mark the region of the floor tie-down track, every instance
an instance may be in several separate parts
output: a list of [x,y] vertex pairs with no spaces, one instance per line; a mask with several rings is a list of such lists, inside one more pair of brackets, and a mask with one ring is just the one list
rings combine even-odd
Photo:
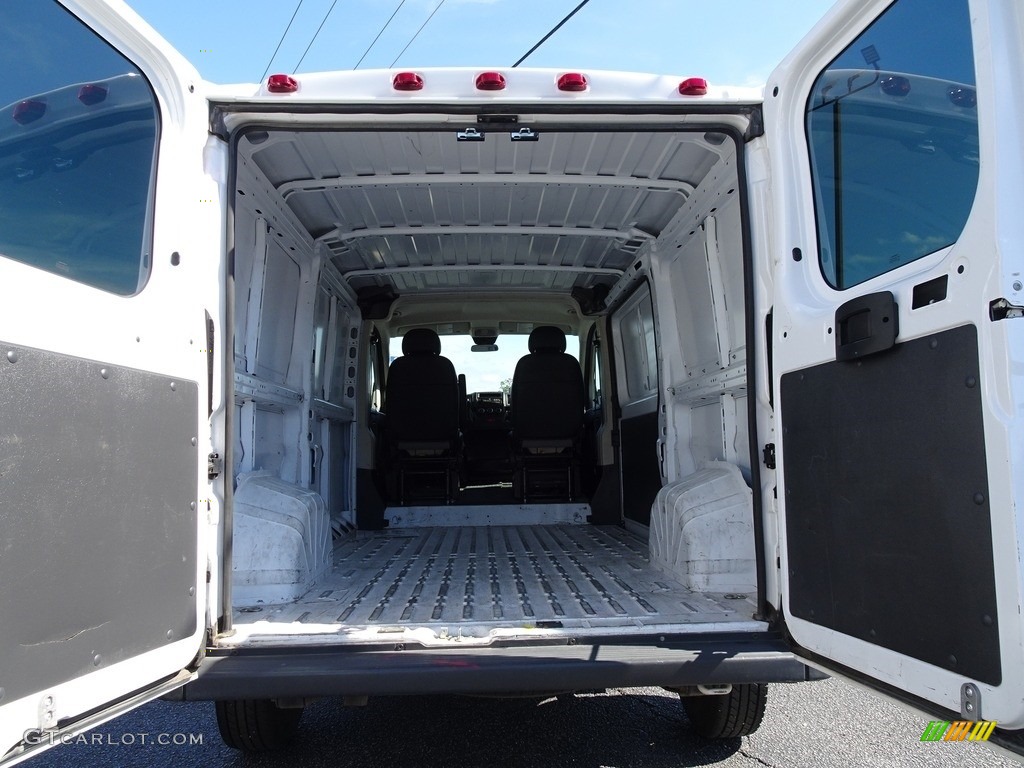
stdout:
[[754,595],[695,593],[649,563],[646,544],[624,529],[613,526],[572,525],[416,528],[360,533],[345,538],[335,548],[332,568],[326,577],[296,603],[235,612],[235,638],[226,640],[227,645],[295,641],[324,643],[365,642],[374,636],[413,632],[409,640],[427,638],[468,640],[548,630],[557,634],[592,633],[603,628],[615,634],[660,631],[676,632],[761,629],[764,623],[753,621]]

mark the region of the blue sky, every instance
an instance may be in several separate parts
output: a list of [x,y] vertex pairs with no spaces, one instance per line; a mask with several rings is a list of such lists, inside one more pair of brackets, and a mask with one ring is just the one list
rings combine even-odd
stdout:
[[[592,0],[522,66],[624,70],[706,77],[713,84],[762,85],[772,69],[833,4],[830,0]],[[221,83],[258,81],[261,76],[299,0],[126,0],[140,14],[193,63],[207,80]],[[446,0],[395,66],[402,67],[453,66],[510,66],[578,4],[579,0]],[[291,73],[333,3],[333,9],[298,71],[320,71],[353,68],[402,0],[303,0],[270,71]],[[359,68],[388,68],[438,4],[439,0],[406,0]]]

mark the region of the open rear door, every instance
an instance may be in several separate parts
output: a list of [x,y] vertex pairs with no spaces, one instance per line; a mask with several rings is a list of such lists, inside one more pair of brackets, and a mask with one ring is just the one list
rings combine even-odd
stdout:
[[127,7],[95,2],[8,0],[0,5],[0,50],[4,51],[5,70],[0,92],[0,497],[0,763],[10,764],[184,683],[199,660],[207,624],[208,522],[218,509],[209,476],[211,386],[210,322],[220,316],[218,282],[221,234],[218,185],[204,172],[207,113],[197,74],[149,32]]
[[855,0],[840,3],[773,74],[766,87],[765,114],[775,209],[775,276],[772,344],[784,615],[799,653],[822,665],[952,719],[998,721],[999,732],[1024,728],[1020,504],[1024,499],[1024,254],[1021,49],[1024,8],[1017,0]]

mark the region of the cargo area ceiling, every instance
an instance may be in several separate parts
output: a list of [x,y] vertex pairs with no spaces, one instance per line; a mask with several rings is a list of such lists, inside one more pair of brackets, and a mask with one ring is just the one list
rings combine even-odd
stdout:
[[[275,190],[284,206],[327,255],[353,289],[389,289],[398,294],[415,291],[569,291],[614,283],[650,239],[657,238],[716,164],[735,150],[723,134],[699,132],[538,132],[534,140],[515,140],[508,131],[486,133],[484,140],[459,140],[457,127],[440,131],[282,131],[251,133],[239,141],[243,167],[256,176],[249,181]],[[240,169],[240,189],[247,183]]]

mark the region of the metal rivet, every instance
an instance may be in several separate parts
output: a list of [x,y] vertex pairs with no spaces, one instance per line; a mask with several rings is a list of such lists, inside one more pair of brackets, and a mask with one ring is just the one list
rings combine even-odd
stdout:
[[985,503],[985,495],[979,492],[973,495],[973,500],[976,505],[981,505]]
[[94,666],[98,666],[102,663],[102,659],[100,654],[95,654],[93,658],[93,662]]
[[171,382],[170,384],[170,388],[172,391],[176,391],[176,384],[175,382]]
[[965,705],[965,710],[968,712],[973,712],[974,710],[974,704],[968,701]]
[[197,446],[197,439],[196,437],[192,437],[190,441],[192,446]]
[[991,616],[985,615],[982,619],[982,623],[986,626],[992,626],[993,624],[993,620]]
[[968,376],[965,381],[965,385],[969,388],[974,388],[977,383],[977,379],[973,376]]
[[870,630],[869,631],[869,636],[873,638],[877,636],[877,634],[876,630],[872,629]]
[[188,591],[188,593],[190,597],[195,595],[196,589],[195,591],[195,587],[190,587]]
[[9,362],[13,364],[13,363],[17,363],[19,358],[17,352],[13,350],[7,352],[6,356]]
[[43,702],[43,706],[48,708],[53,706],[53,697],[48,695],[48,696],[44,697]]
[[1012,285],[1014,291],[1020,291],[1024,286],[1020,281],[1014,281]]
[[136,338],[136,342],[140,342],[141,341],[141,337],[137,336]]
[[168,630],[166,634],[167,639],[169,640],[173,639],[174,635],[173,630]]
[[973,698],[976,694],[976,690],[973,686],[967,685],[964,688],[964,693],[965,697],[969,698]]
[[108,369],[104,368],[101,368],[99,373],[100,373],[101,378],[106,379],[110,378],[109,377],[109,373]]
[[953,655],[949,655],[947,659],[948,663],[952,666],[956,666],[957,664],[957,658]]
[[197,506],[195,502],[190,502],[190,503],[189,507],[191,511],[195,511]]

